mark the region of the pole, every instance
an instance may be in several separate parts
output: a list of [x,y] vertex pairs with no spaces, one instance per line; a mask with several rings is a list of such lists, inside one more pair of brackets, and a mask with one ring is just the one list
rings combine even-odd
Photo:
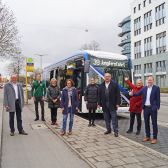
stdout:
[[26,104],[28,104],[28,84],[27,71],[27,57],[26,59]]

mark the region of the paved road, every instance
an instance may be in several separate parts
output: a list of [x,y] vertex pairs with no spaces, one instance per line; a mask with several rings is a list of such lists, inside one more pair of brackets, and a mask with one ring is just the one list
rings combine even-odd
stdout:
[[[2,150],[2,168],[58,168],[78,168],[80,167],[85,168],[89,168],[88,164],[87,164],[82,160],[63,142],[54,134],[41,122],[38,124],[33,121],[35,115],[25,107],[23,120],[24,122],[24,128],[29,134],[28,136],[24,136],[17,134],[13,137],[9,136],[8,120],[8,116],[6,112],[4,113],[3,124],[3,129]],[[40,128],[35,126],[42,124]]]

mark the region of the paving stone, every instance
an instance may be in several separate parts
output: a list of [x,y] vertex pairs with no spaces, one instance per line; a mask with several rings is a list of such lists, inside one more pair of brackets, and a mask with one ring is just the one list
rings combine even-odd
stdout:
[[136,159],[140,161],[140,162],[147,161],[151,160],[151,158],[146,156],[138,156]]
[[152,163],[156,164],[158,166],[163,166],[167,165],[168,161],[161,160],[157,159],[153,160]]
[[124,165],[124,168],[146,168],[141,166],[140,165],[134,164],[133,164],[127,164],[129,165]]
[[97,154],[93,152],[85,152],[81,154],[85,156],[84,157],[88,158],[89,157],[95,157]]
[[[76,145],[72,145],[75,149],[79,149],[84,147],[84,145],[78,144],[74,144]],[[70,141],[70,143],[71,143],[71,142]]]
[[106,150],[97,150],[94,152],[98,155],[104,155],[111,154]]
[[135,150],[131,147],[123,147],[119,149],[120,151],[124,152],[127,151],[125,152],[133,151]]
[[138,160],[132,157],[128,157],[121,159],[128,164],[130,163],[134,163],[139,162]]
[[157,168],[157,166],[153,163],[151,161],[148,161],[139,163],[141,165],[145,168],[152,168],[156,167]]
[[94,157],[94,159],[100,162],[102,161],[106,161],[110,160],[110,156],[104,155],[100,156],[98,156]]
[[121,156],[128,157],[132,157],[136,156],[136,154],[132,152],[121,152]]
[[109,149],[108,151],[112,154],[118,153],[121,152],[119,149]]
[[95,163],[96,168],[111,168],[111,165],[106,162],[99,162]]
[[125,162],[120,159],[114,159],[116,160],[111,160],[107,162],[113,166],[120,166],[125,164]]
[[119,145],[113,145],[115,144],[111,145],[108,145],[110,149],[114,149],[119,148]]
[[84,148],[84,151],[94,151],[98,150],[94,147],[88,147]]

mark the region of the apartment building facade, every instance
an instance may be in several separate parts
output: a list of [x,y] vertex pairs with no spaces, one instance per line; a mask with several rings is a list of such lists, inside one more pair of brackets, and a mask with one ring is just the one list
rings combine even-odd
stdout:
[[152,75],[154,76],[157,85],[158,85],[162,88],[168,88],[168,31],[168,0],[136,0],[131,3],[131,55],[133,66],[133,74],[134,80],[141,78],[145,84],[147,76]]

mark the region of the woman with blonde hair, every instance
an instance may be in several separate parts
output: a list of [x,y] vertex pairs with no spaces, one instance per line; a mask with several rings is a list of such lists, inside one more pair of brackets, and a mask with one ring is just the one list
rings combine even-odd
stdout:
[[60,90],[58,86],[57,85],[57,80],[54,78],[52,78],[50,82],[50,87],[49,85],[47,93],[48,103],[48,107],[50,108],[51,112],[51,125],[57,125],[57,110],[60,105]]

